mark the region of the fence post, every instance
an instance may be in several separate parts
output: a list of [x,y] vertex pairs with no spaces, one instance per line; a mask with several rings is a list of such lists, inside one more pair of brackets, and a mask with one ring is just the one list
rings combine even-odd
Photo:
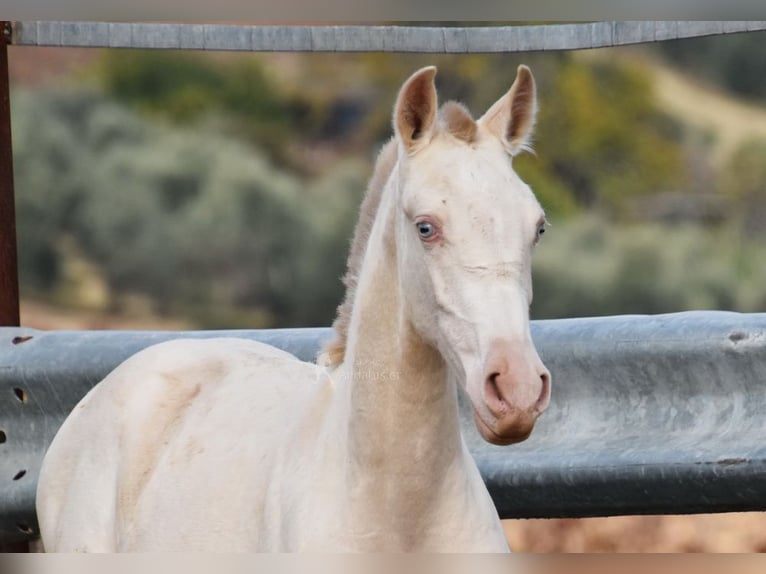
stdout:
[[16,326],[20,325],[17,253],[12,150],[8,58],[8,45],[12,29],[10,22],[2,21],[0,33],[0,326]]
[[[20,325],[15,212],[13,177],[9,81],[7,48],[12,30],[11,23],[6,21],[0,21],[0,326],[16,326]],[[28,542],[0,542],[0,552],[28,552],[30,547]]]

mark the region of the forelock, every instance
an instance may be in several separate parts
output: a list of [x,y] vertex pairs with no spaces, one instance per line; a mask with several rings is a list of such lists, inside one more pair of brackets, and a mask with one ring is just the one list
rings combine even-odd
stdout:
[[439,111],[439,121],[440,127],[456,138],[467,143],[471,143],[476,140],[477,132],[477,125],[470,113],[464,105],[454,101],[449,101],[443,105]]

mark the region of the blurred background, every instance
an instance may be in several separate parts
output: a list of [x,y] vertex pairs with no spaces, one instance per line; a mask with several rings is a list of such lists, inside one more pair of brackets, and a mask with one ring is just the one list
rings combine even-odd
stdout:
[[[418,66],[437,64],[440,98],[464,101],[477,117],[511,85],[518,63],[530,64],[538,82],[540,112],[533,154],[514,159],[517,172],[533,187],[552,224],[535,255],[533,319],[714,309],[766,312],[766,34],[752,33],[601,50],[517,55],[244,54],[11,47],[12,116],[23,326],[47,329],[145,329],[256,328],[330,325],[343,294],[341,280],[356,215],[377,150],[390,135],[390,114],[398,87]],[[736,515],[507,522],[509,538],[516,550],[766,551],[766,515]]]

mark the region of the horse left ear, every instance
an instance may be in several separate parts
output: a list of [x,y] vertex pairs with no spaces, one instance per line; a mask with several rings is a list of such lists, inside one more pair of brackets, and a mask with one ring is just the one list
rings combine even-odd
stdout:
[[537,113],[536,90],[535,81],[530,69],[526,66],[520,65],[517,70],[517,76],[509,91],[494,104],[490,108],[477,122],[501,139],[510,155],[516,155],[524,151],[531,151],[531,139]]

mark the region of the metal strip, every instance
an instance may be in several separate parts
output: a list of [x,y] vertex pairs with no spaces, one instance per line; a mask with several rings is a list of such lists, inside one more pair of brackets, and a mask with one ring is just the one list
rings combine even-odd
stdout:
[[[553,402],[528,441],[511,447],[495,447],[481,440],[474,428],[470,408],[461,404],[464,434],[502,518],[716,512],[766,509],[766,314],[744,314],[721,312],[692,312],[666,315],[534,321],[531,329],[538,350],[553,376]],[[37,528],[34,512],[35,481],[45,451],[63,420],[83,395],[121,361],[146,346],[174,338],[235,336],[263,341],[284,349],[304,360],[312,360],[329,329],[197,332],[37,331],[21,328],[0,329],[0,541],[34,537]]]
[[766,30],[766,21],[621,21],[573,24],[483,27],[351,26],[266,26],[76,22],[31,21],[14,23],[14,44],[26,46],[103,47],[245,51],[319,52],[371,52],[466,53],[501,53],[583,49],[644,43],[673,39]]
[[8,22],[0,22],[0,95],[0,326],[18,326],[20,322],[15,211],[10,106],[7,41],[10,35],[10,26]]

